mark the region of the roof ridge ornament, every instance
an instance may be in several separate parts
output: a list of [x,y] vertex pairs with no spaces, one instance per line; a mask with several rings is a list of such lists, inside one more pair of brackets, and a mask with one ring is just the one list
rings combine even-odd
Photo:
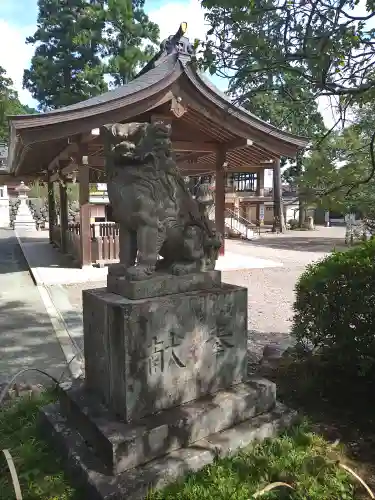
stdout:
[[161,50],[165,52],[168,55],[173,54],[173,53],[191,56],[194,52],[193,45],[190,43],[189,38],[184,36],[187,30],[187,22],[182,22],[178,30],[174,35],[170,35],[167,39],[162,42],[160,46]]

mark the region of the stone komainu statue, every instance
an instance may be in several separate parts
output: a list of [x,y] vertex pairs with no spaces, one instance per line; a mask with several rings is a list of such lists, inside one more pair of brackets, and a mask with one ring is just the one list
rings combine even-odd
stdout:
[[[101,132],[104,136],[108,193],[114,220],[120,224],[120,264],[124,269],[124,274],[131,280],[142,280],[151,277],[155,270],[163,269],[175,275],[214,269],[222,239],[207,216],[205,208],[193,199],[182,177],[178,172],[172,156],[170,135],[171,127],[163,123],[151,123],[114,124],[103,126]],[[159,255],[164,258],[158,260]]]

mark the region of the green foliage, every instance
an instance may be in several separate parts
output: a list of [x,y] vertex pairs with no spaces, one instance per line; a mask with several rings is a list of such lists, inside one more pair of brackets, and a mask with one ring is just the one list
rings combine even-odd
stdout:
[[335,366],[355,375],[368,375],[375,372],[375,338],[373,328],[375,321],[375,310],[373,305],[375,300],[375,238],[368,242],[344,252],[334,253],[317,263],[310,265],[300,278],[296,286],[296,300],[294,306],[294,317],[292,334],[299,343],[312,345]]
[[19,101],[17,93],[13,88],[13,83],[11,79],[7,77],[5,70],[0,65],[0,143],[7,143],[9,133],[8,116],[20,114],[30,114],[36,111],[27,106],[23,106]]
[[145,0],[139,0],[127,1],[121,0],[110,0],[108,3],[108,8],[106,20],[106,35],[107,43],[104,51],[109,58],[106,71],[112,78],[115,86],[124,85],[134,78],[135,74],[155,55],[155,47],[159,39],[159,27],[154,23],[150,21],[144,10]]
[[[106,75],[111,77],[115,85],[126,83],[133,78],[135,73],[153,56],[153,44],[158,42],[159,28],[149,20],[143,9],[144,0],[125,1],[121,0],[72,0],[68,3],[57,0],[38,0],[39,13],[36,33],[27,39],[27,43],[37,46],[29,69],[25,69],[23,82],[24,86],[40,104],[40,109],[45,111],[76,103],[107,91]],[[148,43],[143,49],[144,42]]]
[[363,3],[362,9],[358,9],[359,1],[344,0],[339,3],[335,0],[322,0],[297,2],[280,0],[254,0],[250,1],[238,0],[202,0],[202,6],[207,9],[206,19],[212,27],[203,46],[203,63],[205,67],[213,66],[218,71],[237,79],[235,86],[242,96],[252,87],[269,86],[270,82],[275,83],[274,75],[278,74],[287,80],[293,76],[304,82],[307,87],[317,95],[341,96],[362,95],[374,87],[372,63],[375,53],[374,43],[375,31],[370,20],[375,17],[374,0]]
[[[361,4],[358,0],[323,0],[294,2],[281,0],[252,0],[248,3],[241,0],[202,0],[202,4],[207,10],[206,18],[211,26],[206,38],[200,45],[201,51],[198,59],[203,67],[229,79],[229,92],[235,100],[273,124],[300,135],[305,135],[316,141],[326,135],[315,99],[325,96],[328,100],[332,110],[337,112],[337,124],[347,125],[348,110],[357,104],[369,104],[374,102],[375,75],[374,71],[375,55],[374,0]],[[369,176],[365,169],[348,169],[347,184],[336,177],[337,164],[328,165],[319,149],[311,161],[300,157],[284,174],[284,179],[298,188],[301,197],[306,201],[307,196],[318,198],[340,190],[338,200],[334,199],[332,203],[341,202],[350,188],[363,182]],[[375,175],[375,157],[370,159],[369,146],[375,135],[373,127],[365,142],[367,159],[371,165],[372,171],[371,175]],[[314,162],[322,160],[325,164],[324,174],[316,179],[317,186],[313,186],[313,171],[317,173],[317,166]],[[328,186],[323,193],[320,186]]]
[[[54,499],[65,500],[73,500],[74,491],[69,486],[65,479],[57,456],[51,451],[43,440],[38,437],[37,424],[39,407],[50,402],[52,398],[49,393],[41,397],[30,399],[22,399],[5,409],[0,409],[0,437],[1,449],[8,449],[13,458],[19,479],[24,500],[50,500]],[[8,468],[2,455],[0,461],[0,488],[2,500],[15,500],[14,492]]]
[[[288,498],[295,500],[320,500],[324,498],[334,500],[355,499],[355,489],[347,473],[337,467],[335,459],[341,457],[336,453],[332,459],[332,448],[328,442],[318,435],[312,432],[306,422],[302,423],[281,436],[246,449],[234,456],[218,460],[198,473],[192,474],[162,491],[149,494],[148,500],[214,500],[225,500],[232,498],[238,500],[247,500],[257,491],[274,481],[283,481],[290,484],[295,490],[288,490]],[[14,460],[21,485],[24,500],[70,500],[83,498],[82,492],[74,491],[68,484],[62,472],[60,461],[56,455],[39,436],[37,429],[38,408],[51,401],[54,397],[47,394],[33,399],[21,399],[4,409],[0,409],[0,436],[1,448],[8,448]],[[0,484],[2,500],[14,500],[14,493],[5,460],[0,458]],[[283,490],[278,489],[261,497],[267,499],[285,498]]]
[[288,223],[291,230],[296,229],[298,226],[298,220],[294,219],[290,219],[289,221],[288,219]]
[[335,463],[327,457],[330,451],[329,444],[320,437],[310,432],[305,423],[278,438],[269,440],[241,452],[233,457],[221,459],[197,473],[189,475],[183,482],[176,483],[162,491],[149,495],[148,500],[222,500],[232,499],[241,500],[249,500],[252,495],[269,484],[277,481],[281,481],[291,485],[294,491],[279,488],[261,497],[266,500],[287,498],[293,500],[320,500],[324,498],[332,500],[352,499],[354,489],[347,475],[338,469]]
[[94,2],[90,10],[86,1],[82,0],[72,0],[68,3],[57,0],[38,0],[39,13],[37,23],[37,29],[33,36],[27,38],[26,43],[36,45],[35,53],[31,61],[31,67],[24,72],[23,85],[40,104],[40,109],[44,111],[76,103],[94,95],[102,93],[106,88],[102,63],[99,56],[102,26],[104,22],[104,18],[98,9],[100,2]]

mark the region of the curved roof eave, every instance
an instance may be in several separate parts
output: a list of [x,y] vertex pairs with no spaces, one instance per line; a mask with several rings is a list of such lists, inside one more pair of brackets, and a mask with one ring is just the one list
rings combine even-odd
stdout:
[[221,91],[202,73],[194,70],[191,66],[190,61],[182,62],[184,67],[185,73],[193,85],[207,98],[214,104],[222,109],[226,108],[227,112],[239,119],[247,125],[272,136],[289,144],[299,149],[304,149],[311,141],[307,138],[299,136],[283,131],[276,127],[257,117],[243,107],[233,104],[228,97]]
[[76,120],[85,117],[98,115],[126,105],[131,98],[132,103],[143,100],[161,91],[163,87],[168,87],[180,76],[183,70],[175,53],[161,59],[158,65],[149,71],[136,78],[127,84],[102,94],[74,104],[65,107],[40,114],[10,116],[9,119],[11,127],[17,130],[46,126],[63,121],[67,121]]

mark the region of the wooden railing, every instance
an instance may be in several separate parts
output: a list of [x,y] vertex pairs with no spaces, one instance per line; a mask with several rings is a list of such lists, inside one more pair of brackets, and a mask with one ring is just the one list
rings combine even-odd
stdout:
[[68,229],[66,232],[66,239],[67,253],[75,260],[79,262],[80,260],[81,249],[80,232],[80,223],[72,223],[68,225]]
[[101,265],[118,262],[119,260],[119,225],[115,223],[106,222],[108,223],[101,223],[91,224],[91,248],[92,262]]
[[[91,260],[93,264],[105,265],[106,264],[119,262],[119,225],[110,221],[105,223],[95,223],[90,225],[91,253]],[[81,246],[80,223],[70,223],[66,232],[66,236],[67,254],[71,256],[76,261],[80,262]],[[61,232],[60,225],[55,225],[52,229],[52,240],[54,245],[61,248]]]

